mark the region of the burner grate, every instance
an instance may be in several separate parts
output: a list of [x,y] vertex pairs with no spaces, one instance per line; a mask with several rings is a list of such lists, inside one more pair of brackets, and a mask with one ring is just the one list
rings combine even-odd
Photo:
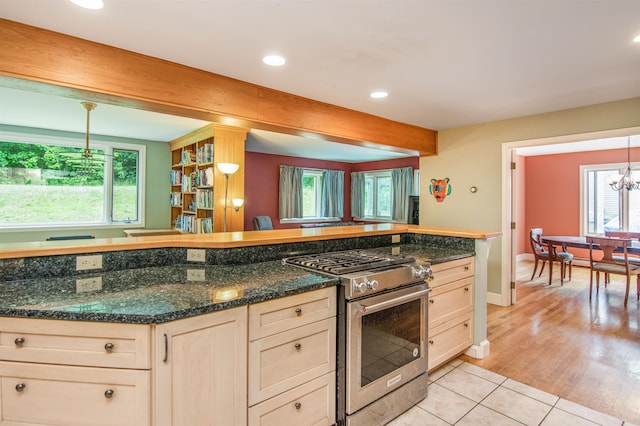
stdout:
[[293,257],[285,259],[286,263],[292,264],[314,270],[322,271],[337,275],[342,275],[350,273],[368,270],[387,268],[392,266],[409,264],[415,262],[415,258],[391,255],[387,256],[381,254],[358,250],[351,250],[349,251],[323,253]]

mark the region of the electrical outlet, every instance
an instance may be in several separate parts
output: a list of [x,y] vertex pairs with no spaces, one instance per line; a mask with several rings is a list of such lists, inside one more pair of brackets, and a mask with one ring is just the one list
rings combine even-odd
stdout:
[[400,253],[400,247],[392,247],[392,255],[399,255]]
[[203,269],[187,269],[187,281],[205,281],[205,270]]
[[102,279],[101,275],[96,277],[86,278],[80,279],[76,279],[76,293],[98,291],[102,289]]
[[87,256],[77,256],[76,261],[76,270],[78,271],[83,270],[102,269],[102,265],[103,257],[102,255],[91,255]]
[[190,262],[205,262],[206,260],[206,250],[202,249],[187,249],[187,261]]
[[392,243],[400,243],[400,235],[392,235],[391,240]]

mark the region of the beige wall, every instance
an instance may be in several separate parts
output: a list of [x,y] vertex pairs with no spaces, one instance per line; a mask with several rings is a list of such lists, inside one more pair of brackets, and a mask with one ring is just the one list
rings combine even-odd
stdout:
[[[421,186],[420,225],[470,228],[488,230],[500,230],[507,236],[507,229],[502,229],[502,147],[503,143],[567,136],[567,141],[574,135],[640,126],[640,97],[627,100],[500,121],[439,131],[438,136],[438,155],[434,157],[424,157],[420,159]],[[502,241],[499,239],[493,242],[489,258],[488,292],[501,294],[502,272]],[[429,194],[430,178],[450,178],[452,193],[440,204]],[[468,190],[472,186],[476,186],[478,190],[474,195]]]

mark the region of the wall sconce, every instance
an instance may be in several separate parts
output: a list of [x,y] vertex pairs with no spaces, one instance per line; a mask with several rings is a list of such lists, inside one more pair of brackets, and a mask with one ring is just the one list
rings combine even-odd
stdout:
[[220,172],[224,174],[226,179],[225,186],[224,213],[224,219],[223,232],[226,232],[227,216],[227,208],[233,208],[237,212],[242,205],[243,204],[243,200],[239,198],[234,198],[232,201],[233,206],[228,206],[228,184],[230,175],[236,173],[239,168],[239,164],[229,163],[218,163],[217,166]]

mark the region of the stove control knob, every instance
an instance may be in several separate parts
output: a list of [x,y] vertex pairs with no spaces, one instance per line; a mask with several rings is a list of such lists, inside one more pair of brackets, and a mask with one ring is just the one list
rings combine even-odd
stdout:
[[432,271],[430,267],[426,268],[422,265],[417,265],[416,267],[412,267],[413,273],[415,278],[418,278],[424,280],[432,280],[433,278]]
[[379,284],[377,280],[367,280],[365,284],[367,289],[372,290],[377,290],[379,286]]
[[356,293],[362,293],[366,291],[365,284],[365,282],[356,282],[355,284],[354,282],[353,288]]

